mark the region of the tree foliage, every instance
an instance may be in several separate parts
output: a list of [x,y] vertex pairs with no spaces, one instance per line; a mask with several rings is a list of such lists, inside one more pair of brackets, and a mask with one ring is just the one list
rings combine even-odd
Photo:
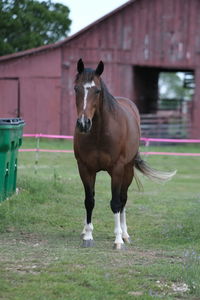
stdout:
[[59,3],[54,3],[50,0],[40,2],[36,0],[0,0],[0,55],[3,55],[36,47],[53,43],[67,36],[71,22],[69,18],[69,8]]
[[180,73],[181,72],[174,73],[176,72],[164,72],[160,74],[159,79],[159,81],[160,99],[174,99],[191,100],[192,94],[193,96],[194,91],[192,88],[188,88],[184,87],[184,72]]

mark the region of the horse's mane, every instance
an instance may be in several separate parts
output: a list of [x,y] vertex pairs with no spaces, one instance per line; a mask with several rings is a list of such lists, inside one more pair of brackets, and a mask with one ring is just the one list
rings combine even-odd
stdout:
[[103,100],[103,104],[105,104],[110,111],[114,111],[115,108],[117,104],[117,102],[115,98],[109,91],[103,80],[100,77],[101,88]]

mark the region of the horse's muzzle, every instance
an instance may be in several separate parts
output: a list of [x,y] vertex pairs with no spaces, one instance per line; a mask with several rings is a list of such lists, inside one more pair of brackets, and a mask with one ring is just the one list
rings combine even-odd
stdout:
[[91,120],[87,118],[82,116],[82,117],[77,119],[77,125],[76,123],[78,130],[79,128],[80,132],[84,133],[88,133],[90,130],[92,125],[92,121]]

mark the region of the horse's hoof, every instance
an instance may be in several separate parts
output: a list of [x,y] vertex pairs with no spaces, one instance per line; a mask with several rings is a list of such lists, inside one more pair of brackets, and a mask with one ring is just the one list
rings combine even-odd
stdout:
[[130,237],[126,238],[123,238],[123,241],[128,244],[131,244],[132,242],[130,238]]
[[114,250],[124,250],[125,249],[125,245],[121,243],[115,243],[113,247]]
[[82,247],[85,248],[93,247],[94,245],[94,240],[83,240]]

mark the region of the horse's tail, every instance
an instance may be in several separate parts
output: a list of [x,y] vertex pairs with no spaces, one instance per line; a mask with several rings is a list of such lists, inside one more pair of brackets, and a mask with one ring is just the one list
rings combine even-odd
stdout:
[[144,161],[141,157],[139,153],[137,153],[137,154],[134,161],[135,163],[134,165],[136,169],[137,169],[146,176],[151,179],[154,180],[158,181],[163,182],[170,180],[176,173],[176,170],[172,172],[165,172],[156,170],[150,167],[147,162]]

